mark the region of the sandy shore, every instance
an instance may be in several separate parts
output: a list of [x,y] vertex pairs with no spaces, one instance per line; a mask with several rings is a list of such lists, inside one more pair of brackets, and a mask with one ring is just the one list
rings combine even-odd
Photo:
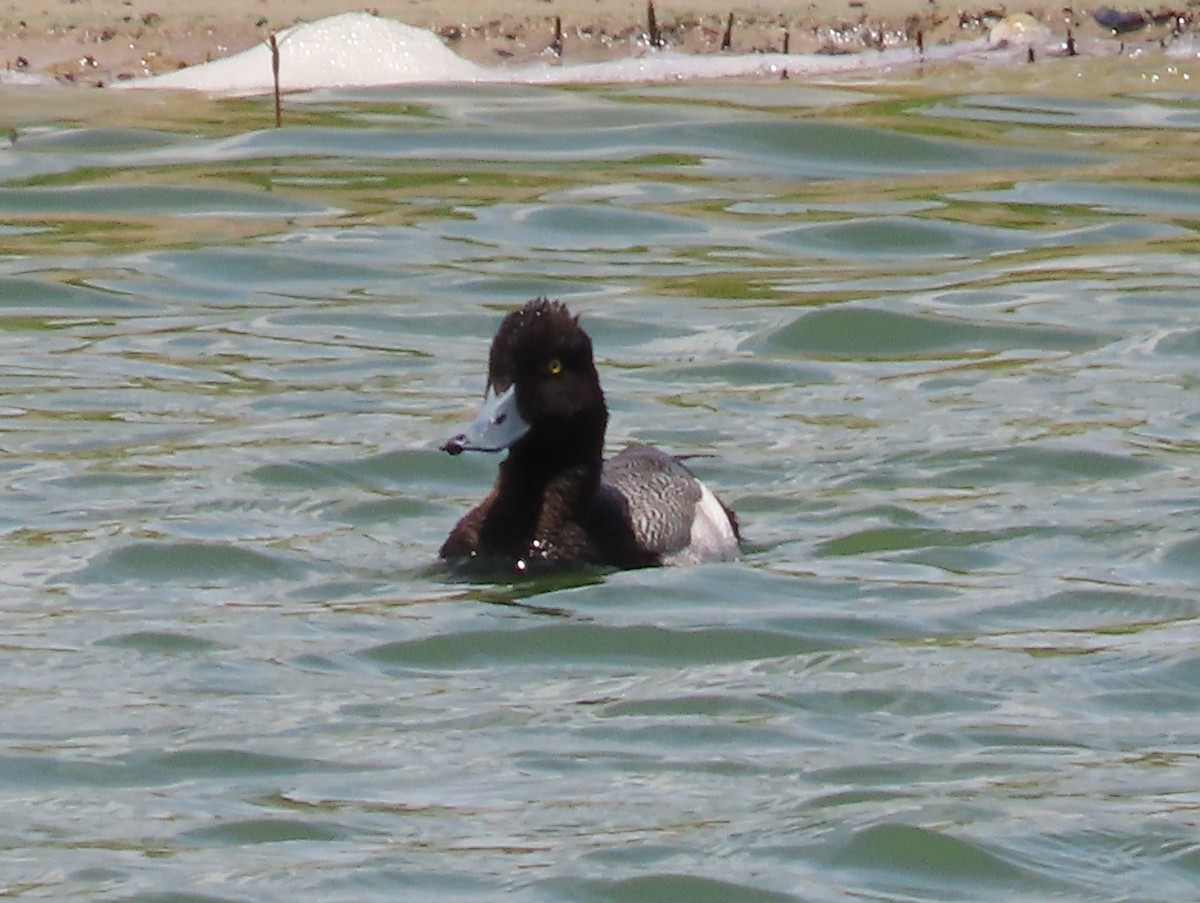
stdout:
[[[296,23],[361,8],[439,33],[451,49],[468,59],[492,66],[551,55],[557,18],[562,27],[561,48],[563,59],[580,62],[626,56],[647,46],[646,0],[504,0],[503,4],[470,0],[385,0],[365,7],[348,0],[218,0],[199,6],[191,0],[0,0],[0,57],[6,68],[50,75],[87,85],[167,71],[236,53],[266,39],[270,33]],[[676,48],[698,53],[719,52],[732,14],[732,51],[785,50],[798,53],[860,52],[875,47],[950,40],[981,36],[1007,12],[1002,3],[959,6],[949,0],[749,0],[658,0],[655,16],[665,42]],[[1092,7],[1068,9],[1059,2],[1026,9],[1056,33],[1103,33],[1091,18]],[[1171,21],[1147,28],[1168,29],[1179,20]]]

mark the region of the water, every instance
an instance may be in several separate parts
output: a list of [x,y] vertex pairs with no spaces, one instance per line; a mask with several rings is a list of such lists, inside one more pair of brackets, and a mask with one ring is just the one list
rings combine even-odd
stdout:
[[[1189,900],[1200,877],[1199,800],[1200,497],[1196,475],[1200,336],[1195,74],[1166,64],[1062,61],[1024,70],[953,70],[880,84],[731,83],[579,89],[428,87],[289,98],[283,131],[268,130],[268,104],[77,92],[6,93],[4,123],[16,140],[0,152],[0,445],[3,449],[0,770],[0,892],[14,899],[188,901],[517,899],[521,901]],[[494,585],[452,580],[435,565],[436,548],[459,514],[488,490],[495,460],[437,452],[479,401],[488,342],[502,312],[540,293],[567,300],[592,333],[612,411],[610,441],[647,440],[685,454],[742,517],[748,548],[739,562]]]

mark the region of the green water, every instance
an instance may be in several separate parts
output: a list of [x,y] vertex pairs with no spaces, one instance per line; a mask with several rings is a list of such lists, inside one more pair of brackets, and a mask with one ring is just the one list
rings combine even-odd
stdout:
[[[290,97],[280,132],[266,103],[77,91],[5,93],[0,161],[0,812],[0,895],[20,899],[156,901],[525,900],[529,901],[1192,900],[1200,877],[1200,499],[1197,385],[1200,380],[1200,94],[1187,67],[1060,61],[1025,70],[954,70],[873,84],[742,83],[582,89],[424,88]],[[592,333],[611,410],[610,441],[642,439],[683,454],[741,516],[748,547],[738,562],[493,585],[450,580],[434,559],[453,521],[488,490],[496,461],[435,450],[470,416],[481,394],[488,343],[502,312],[540,293],[567,300]]]

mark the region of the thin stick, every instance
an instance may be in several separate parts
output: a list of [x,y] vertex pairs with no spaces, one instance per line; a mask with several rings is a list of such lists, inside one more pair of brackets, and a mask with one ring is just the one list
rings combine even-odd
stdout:
[[561,16],[555,16],[555,22],[554,37],[550,48],[557,58],[561,58],[563,54],[563,38]]
[[734,14],[731,10],[729,14],[724,34],[721,45],[721,50],[730,50],[732,45],[732,32],[734,20]]
[[280,58],[278,44],[275,33],[271,32],[269,36],[269,41],[271,52],[274,89],[275,128],[281,128],[281,113],[280,72]]
[[657,24],[653,0],[648,0],[647,7],[647,13],[648,33],[650,45],[653,47],[659,48],[663,46],[663,40]]

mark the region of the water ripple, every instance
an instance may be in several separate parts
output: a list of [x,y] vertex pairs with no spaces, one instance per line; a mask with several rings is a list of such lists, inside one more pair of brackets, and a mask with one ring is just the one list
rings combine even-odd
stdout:
[[[52,97],[5,106],[13,136],[0,159],[0,349],[4,714],[0,722],[0,792],[5,814],[0,893],[61,899],[613,900],[1088,899],[1189,898],[1200,866],[1194,833],[1200,496],[1196,489],[1196,196],[1190,101],[1122,81],[1108,60],[997,75],[924,72],[915,83],[684,85],[555,89],[426,87],[288,97],[288,128],[273,131],[261,101],[113,102]],[[591,333],[608,397],[612,446],[638,438],[680,453],[740,514],[747,541],[741,560],[697,568],[564,574],[513,582],[465,579],[438,566],[435,552],[455,518],[489,491],[497,462],[438,452],[481,397],[489,340],[503,311],[539,293],[565,297]]]

